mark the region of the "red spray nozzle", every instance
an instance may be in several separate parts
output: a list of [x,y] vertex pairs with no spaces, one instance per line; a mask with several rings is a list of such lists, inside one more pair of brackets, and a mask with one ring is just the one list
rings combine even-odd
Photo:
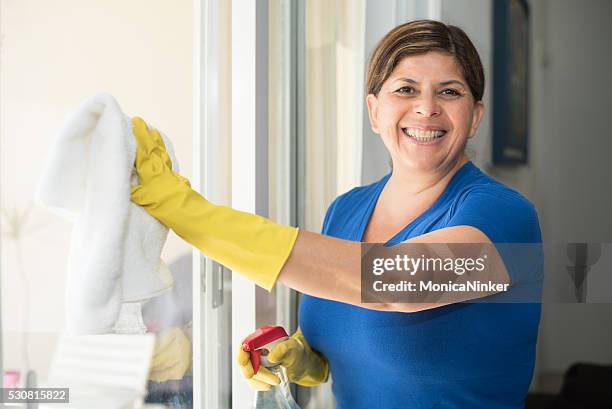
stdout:
[[242,349],[245,351],[250,352],[250,358],[255,375],[258,371],[260,366],[260,360],[261,348],[277,340],[288,336],[283,327],[279,326],[263,326],[256,330],[256,331],[245,338],[242,343]]

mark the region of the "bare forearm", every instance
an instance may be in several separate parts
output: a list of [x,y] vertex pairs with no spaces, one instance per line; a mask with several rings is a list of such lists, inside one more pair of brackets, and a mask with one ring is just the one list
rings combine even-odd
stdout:
[[361,303],[361,243],[336,238],[303,230],[299,234],[292,252],[280,274],[279,281],[291,288],[302,293],[321,298],[347,303],[374,310],[391,311],[413,312],[440,306],[436,304],[414,303]]
[[[415,302],[395,303],[387,303],[382,301],[378,303],[361,303],[361,247],[362,243],[340,239],[306,231],[301,229],[292,251],[279,276],[279,281],[293,289],[312,296],[348,303],[370,309],[387,311],[416,312],[445,305],[463,300],[442,301],[433,303],[415,298]],[[470,227],[459,226],[440,230],[408,240],[413,243],[485,243],[488,239],[483,233]],[[490,271],[501,272],[495,279],[496,282],[507,282],[507,274],[499,255],[491,253],[491,266],[498,266]],[[419,247],[415,246],[407,249],[409,251],[417,251]],[[434,278],[436,272],[422,274],[430,274],[427,279]],[[447,272],[443,274],[455,274]],[[415,253],[414,257],[420,256]]]
[[284,266],[279,277],[279,281],[293,289],[309,295],[358,305],[360,301],[360,243],[336,238],[303,230],[300,230],[292,252]]

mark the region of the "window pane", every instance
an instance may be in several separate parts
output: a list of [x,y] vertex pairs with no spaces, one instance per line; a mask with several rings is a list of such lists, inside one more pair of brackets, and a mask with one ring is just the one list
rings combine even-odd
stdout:
[[[166,133],[171,139],[183,174],[190,178],[192,165],[192,0],[180,0],[169,2],[98,0],[83,2],[68,0],[48,1],[1,1],[1,22],[2,54],[0,94],[0,144],[2,227],[2,309],[3,365],[5,370],[20,371],[33,370],[41,382],[46,380],[58,335],[64,327],[67,260],[72,224],[33,204],[33,194],[54,138],[71,111],[86,98],[103,91],[113,94],[126,114],[140,116]],[[162,255],[174,275],[175,285],[171,291],[145,305],[143,315],[150,332],[162,332],[172,326],[180,327],[188,337],[191,318],[191,248],[170,233]],[[191,400],[191,381],[188,375],[184,381],[162,382],[153,399],[170,401],[184,391],[189,393],[179,399]]]
[[[300,208],[304,209],[300,217],[300,227],[319,233],[328,206],[335,197],[361,184],[362,148],[362,130],[364,101],[363,90],[365,55],[364,49],[365,27],[365,0],[312,0],[305,3],[299,17],[304,22],[303,59],[298,71],[304,73],[297,81],[302,86],[298,117],[303,119],[299,124],[303,139],[299,145],[298,159],[303,164],[297,188]],[[304,409],[336,406],[331,390],[332,381],[328,382],[315,388],[298,388],[298,402]]]
[[352,0],[312,0],[305,4],[305,98],[304,115],[305,147],[301,154],[305,164],[304,186],[299,187],[305,190],[305,228],[319,232],[327,207],[336,196],[361,184],[361,157],[364,98],[363,89],[365,57],[364,52],[365,2]]

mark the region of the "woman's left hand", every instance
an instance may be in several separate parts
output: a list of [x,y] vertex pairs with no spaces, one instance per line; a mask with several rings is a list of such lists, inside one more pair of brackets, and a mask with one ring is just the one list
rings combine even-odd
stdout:
[[163,382],[169,380],[181,380],[191,365],[191,342],[188,336],[184,331],[177,327],[171,327],[157,337],[155,348],[150,368],[149,379],[158,382]]
[[[267,356],[268,362],[279,364],[284,367],[289,381],[304,386],[315,386],[325,382],[329,374],[328,362],[321,354],[313,350],[307,342],[299,328],[292,336],[274,346]],[[236,359],[243,375],[249,383],[252,389],[266,391],[280,382],[279,378],[264,367],[260,365],[257,374],[254,373],[250,357],[250,353],[245,351],[240,346]]]

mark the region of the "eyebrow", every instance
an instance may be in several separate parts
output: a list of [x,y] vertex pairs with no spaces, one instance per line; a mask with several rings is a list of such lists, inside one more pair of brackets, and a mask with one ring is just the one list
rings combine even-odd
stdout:
[[[465,84],[458,80],[454,80],[443,81],[438,84],[444,86],[452,84],[457,84],[462,86],[465,87]],[[399,78],[394,81],[397,81],[406,82],[414,84],[418,84],[418,82],[412,79],[408,78]]]

